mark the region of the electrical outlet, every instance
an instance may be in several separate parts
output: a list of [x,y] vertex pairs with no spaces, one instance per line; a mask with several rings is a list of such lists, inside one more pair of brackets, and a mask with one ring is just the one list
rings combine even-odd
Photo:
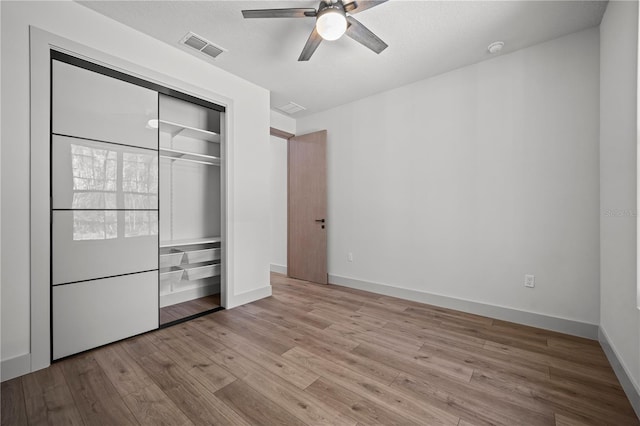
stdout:
[[348,263],[349,262],[353,262],[353,255],[350,251],[347,256]]
[[524,286],[530,288],[534,288],[535,286],[535,277],[536,276],[527,274],[525,277]]

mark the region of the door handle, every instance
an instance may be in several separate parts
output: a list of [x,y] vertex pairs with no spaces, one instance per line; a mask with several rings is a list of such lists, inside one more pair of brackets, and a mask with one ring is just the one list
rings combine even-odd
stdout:
[[321,223],[325,223],[325,219],[316,219],[315,222]]

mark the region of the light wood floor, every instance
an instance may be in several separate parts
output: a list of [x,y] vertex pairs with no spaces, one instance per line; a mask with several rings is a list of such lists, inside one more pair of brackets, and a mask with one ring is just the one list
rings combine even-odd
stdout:
[[2,384],[2,425],[47,424],[126,425],[130,424],[331,425],[439,425],[636,425],[640,424],[597,342],[425,305],[334,286],[321,286],[272,275],[274,296],[236,309],[215,313],[180,325],[153,332],[61,361],[49,368]]

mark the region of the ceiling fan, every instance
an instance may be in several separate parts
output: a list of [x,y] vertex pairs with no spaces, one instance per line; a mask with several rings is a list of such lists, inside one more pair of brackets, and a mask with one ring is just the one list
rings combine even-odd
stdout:
[[383,3],[388,0],[356,0],[345,3],[341,0],[322,0],[317,9],[309,8],[264,9],[256,10],[242,10],[243,18],[316,18],[316,23],[297,61],[308,61],[318,47],[322,40],[338,40],[344,33],[348,36],[378,54],[389,46],[351,15],[355,14]]

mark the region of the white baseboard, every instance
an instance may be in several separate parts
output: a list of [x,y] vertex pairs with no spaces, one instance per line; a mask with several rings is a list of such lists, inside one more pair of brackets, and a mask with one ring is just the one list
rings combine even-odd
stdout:
[[598,333],[598,340],[613,369],[637,416],[640,418],[640,387],[633,380],[630,375],[626,366],[622,360],[618,355],[607,334],[603,328],[599,326]]
[[272,289],[271,285],[270,285],[233,296],[229,295],[228,298],[228,306],[225,308],[229,309],[249,303],[272,295]]
[[597,340],[598,336],[598,325],[561,318],[504,307],[487,304],[414,290],[396,287],[384,284],[364,281],[352,278],[329,274],[329,282],[333,284],[413,301],[447,308],[512,322],[587,338]]
[[270,271],[272,272],[279,273],[285,275],[287,275],[287,266],[285,265],[274,264],[270,264]]
[[25,354],[16,357],[5,360],[2,360],[0,367],[1,374],[0,375],[3,382],[14,378],[20,376],[27,374],[31,372],[31,354]]

